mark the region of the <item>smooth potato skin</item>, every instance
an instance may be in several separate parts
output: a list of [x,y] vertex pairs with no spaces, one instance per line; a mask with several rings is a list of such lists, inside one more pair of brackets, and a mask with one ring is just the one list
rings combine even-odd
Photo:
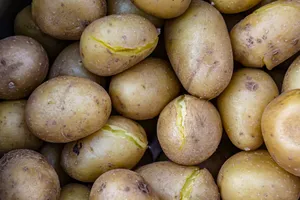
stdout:
[[111,76],[122,72],[138,63],[150,55],[157,45],[158,39],[158,33],[154,25],[146,19],[140,16],[132,14],[124,14],[120,15],[112,15],[96,20],[86,28],[82,35],[80,43],[80,50],[82,59],[85,67],[91,72],[100,76]]
[[252,8],[261,2],[261,0],[223,0],[210,0],[219,11],[226,14],[234,14],[242,12],[248,10]]
[[193,0],[189,8],[184,14],[177,18],[167,21],[165,27],[165,45],[171,63],[176,73],[184,88],[192,95],[205,99],[211,99],[219,95],[226,87],[230,81],[233,69],[233,58],[230,40],[226,25],[222,16],[215,8],[206,2],[199,0]]
[[59,200],[60,190],[59,179],[53,168],[48,163],[42,155],[32,150],[21,149],[11,151],[3,156],[0,161],[0,199],[7,200],[51,200]]
[[267,69],[271,70],[278,65],[296,53],[300,50],[299,34],[300,30],[299,17],[300,19],[300,2],[296,1],[276,1],[260,8],[240,22],[230,32],[233,47],[234,59],[247,67],[254,67],[258,68],[266,65]]
[[59,200],[89,200],[90,189],[84,185],[75,183],[72,183],[67,185],[62,188],[61,193]]
[[101,86],[94,82],[84,78],[68,76],[61,76],[49,80],[38,87],[29,97],[25,112],[27,125],[33,134],[47,142],[58,143],[64,143],[78,140],[91,134],[100,129],[106,122],[111,112],[111,101],[109,96],[105,90]]
[[295,89],[300,89],[300,56],[298,56],[294,62],[291,65],[286,73],[284,77],[282,88],[282,92],[284,92]]
[[220,170],[218,178],[218,185],[221,192],[221,196],[223,200],[239,200],[243,199],[252,200],[262,199],[267,200],[299,200],[300,182],[299,178],[290,174],[281,168],[274,162],[269,154],[266,150],[256,150],[258,151],[242,152],[236,154],[227,160]]
[[5,99],[10,100],[17,99],[21,99],[28,96],[37,86],[39,86],[46,77],[48,70],[48,66],[49,66],[47,54],[43,48],[38,42],[31,38],[24,36],[12,36],[7,38],[0,40],[0,99]]

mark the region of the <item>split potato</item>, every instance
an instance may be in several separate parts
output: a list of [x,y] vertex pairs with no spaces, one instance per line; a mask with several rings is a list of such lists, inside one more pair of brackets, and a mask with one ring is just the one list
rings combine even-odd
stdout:
[[285,75],[284,78],[282,88],[282,92],[284,92],[295,89],[300,89],[300,56],[298,56],[296,60],[292,63]]
[[61,193],[59,200],[89,200],[90,190],[87,186],[81,184],[73,183],[72,183],[67,185],[62,188]]

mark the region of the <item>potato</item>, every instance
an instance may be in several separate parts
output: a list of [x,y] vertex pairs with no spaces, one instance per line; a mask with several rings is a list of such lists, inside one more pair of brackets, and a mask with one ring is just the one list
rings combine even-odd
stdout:
[[256,200],[260,199],[269,200],[299,200],[300,182],[299,178],[292,175],[282,169],[274,162],[269,154],[266,150],[256,150],[258,151],[246,152],[241,152],[236,154],[227,160],[221,169],[218,178],[218,185],[221,192],[221,196],[223,200],[239,200],[243,199],[248,200]]
[[219,95],[226,87],[230,81],[233,69],[233,60],[230,40],[226,25],[222,16],[212,5],[200,0],[193,0],[188,10],[181,16],[175,19],[166,22],[165,29],[165,43],[167,52],[172,65],[179,79],[186,90],[193,95],[205,99],[211,99]]
[[266,106],[275,98],[279,95],[278,89],[275,82],[273,80],[266,72],[258,69],[243,68],[235,72],[229,85],[225,90],[218,98],[218,107],[222,120],[224,128],[232,143],[237,147],[245,151],[254,150],[258,148],[262,145],[263,141],[261,130],[261,117]]
[[46,53],[42,46],[37,42],[31,38],[24,36],[13,36],[0,40],[0,99],[20,99],[28,96],[36,87],[40,85],[45,78],[47,74],[48,70],[48,58]]
[[87,78],[103,86],[104,87],[106,87],[106,81],[104,77],[100,77],[90,72],[83,66],[81,57],[80,56],[79,42],[77,42],[70,45],[62,51],[56,59],[49,71],[49,79],[54,78],[58,76],[73,76],[78,77]]
[[59,179],[55,171],[48,163],[42,155],[34,151],[30,150],[21,149],[11,151],[3,156],[0,161],[0,199],[7,200],[58,200],[60,193]]
[[147,138],[144,129],[137,123],[129,119],[119,116],[111,116],[106,125],[101,129],[88,137],[72,143],[66,144],[62,153],[61,164],[65,171],[73,178],[83,182],[93,182],[102,174],[112,169],[123,168],[131,169],[139,162],[147,148]]
[[43,32],[49,35],[58,39],[69,40],[79,40],[84,29],[93,21],[106,15],[107,9],[106,0],[91,0],[79,1],[57,0],[32,0],[32,16],[34,20]]
[[66,45],[66,42],[61,40],[56,39],[43,33],[33,20],[32,17],[31,10],[31,6],[27,6],[17,14],[17,15],[14,22],[14,31],[16,35],[22,35],[30,37],[36,40],[37,41],[44,47],[48,54],[51,59],[54,59]]
[[62,188],[61,193],[59,200],[89,200],[90,190],[89,188],[84,185],[80,184],[72,183],[67,185]]
[[150,164],[144,166],[138,169],[137,171],[153,189],[158,195],[161,200],[181,200],[185,199],[192,200],[197,200],[201,199],[206,200],[219,200],[220,196],[218,190],[218,188],[212,176],[207,169],[201,169],[201,170],[197,167],[190,167],[182,166],[175,164],[171,162],[166,161],[164,162],[157,162]]
[[159,117],[157,127],[157,134],[159,142],[164,152],[170,160],[179,164],[186,165],[195,165],[200,163],[210,157],[216,150],[220,142],[222,135],[222,124],[220,116],[216,108],[208,101],[199,99],[189,95],[182,95],[171,102],[164,108]]
[[135,172],[125,169],[116,169],[105,173],[99,177],[93,185],[90,196],[90,200],[121,200],[125,199],[136,200],[159,200],[159,199],[150,186],[145,181],[140,175]]
[[282,92],[284,92],[295,89],[300,89],[300,56],[297,57],[297,58],[288,69],[284,77],[282,89]]
[[164,20],[153,16],[141,10],[134,5],[131,1],[132,0],[108,0],[108,15],[117,14],[134,14],[139,15],[147,19],[154,25],[159,28],[163,26],[164,22]]
[[118,112],[126,117],[136,120],[142,120],[151,119],[157,116],[169,102],[178,96],[181,86],[169,63],[161,59],[153,58],[148,58],[131,68],[117,75],[112,77],[110,84],[109,91],[112,101],[114,107]]
[[272,69],[296,53],[300,50],[299,34],[300,30],[299,17],[300,19],[300,1],[276,1],[260,8],[240,22],[232,29],[231,34],[234,56],[235,60],[248,67],[263,67],[265,64],[268,70]]
[[86,28],[81,37],[80,46],[81,56],[85,67],[90,71],[100,76],[111,76],[122,72],[138,63],[148,56],[156,47],[158,40],[158,33],[154,25],[149,21],[141,16],[130,14],[124,14],[122,15],[112,15],[96,20]]
[[234,14],[238,13],[243,12],[252,8],[261,2],[263,0],[210,0],[215,7],[221,12],[227,14]]
[[266,108],[263,114],[261,124],[263,137],[268,150],[275,161],[279,166],[283,168],[287,171],[297,176],[300,176],[300,159],[297,154],[300,153],[300,148],[299,144],[300,140],[298,133],[300,128],[300,89],[296,89],[289,91],[285,92],[271,102]]
[[55,143],[64,143],[78,140],[89,135],[102,128],[108,119],[111,111],[111,101],[109,96],[105,90],[101,86],[94,82],[84,78],[68,76],[60,76],[44,83],[35,90],[31,95],[28,100],[25,111],[27,125],[33,134],[45,141]]

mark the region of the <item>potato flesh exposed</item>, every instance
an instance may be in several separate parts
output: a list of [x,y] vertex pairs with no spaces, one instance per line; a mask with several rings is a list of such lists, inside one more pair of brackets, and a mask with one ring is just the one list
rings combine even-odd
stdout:
[[176,105],[177,114],[176,123],[177,127],[179,131],[180,135],[182,141],[179,149],[181,150],[185,144],[186,140],[186,136],[184,130],[185,129],[184,125],[186,113],[186,105],[184,101],[184,96],[182,96],[182,97],[178,99],[175,105]]

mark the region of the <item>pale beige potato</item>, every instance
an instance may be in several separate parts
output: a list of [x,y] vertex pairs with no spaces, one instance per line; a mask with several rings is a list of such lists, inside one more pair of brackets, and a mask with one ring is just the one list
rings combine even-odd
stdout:
[[295,89],[300,89],[300,56],[298,56],[296,60],[292,63],[285,75],[284,78],[282,88],[282,92],[284,92]]
[[73,183],[72,183],[67,185],[62,188],[61,193],[59,200],[89,200],[90,190],[87,186],[81,184]]
[[212,4],[213,5],[221,12],[227,14],[234,14],[238,13],[243,12],[252,8],[261,2],[263,0],[210,0]]

